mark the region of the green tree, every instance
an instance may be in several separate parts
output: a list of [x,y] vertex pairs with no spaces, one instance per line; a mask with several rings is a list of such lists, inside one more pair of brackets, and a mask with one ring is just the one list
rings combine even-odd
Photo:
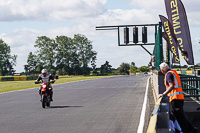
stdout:
[[137,68],[138,67],[136,67],[134,62],[131,62],[131,66],[130,67],[129,72],[132,73],[136,74]]
[[[45,36],[38,37],[36,41],[34,46],[38,48],[38,51],[36,52],[37,56],[37,61],[36,59],[37,64],[35,69],[37,70],[42,68],[41,65],[49,70],[56,69],[55,71],[59,73],[71,75],[72,74],[82,74],[86,75],[90,73],[90,69],[88,65],[92,59],[92,57],[96,56],[98,54],[93,50],[92,46],[92,42],[87,38],[83,35],[77,34],[76,36],[75,34],[73,39],[69,37],[65,36],[57,36],[55,40],[49,38]],[[31,63],[33,59],[33,57],[32,59],[30,55],[30,64],[33,64]],[[26,69],[28,69],[28,67],[33,65],[28,65],[27,64]]]
[[74,42],[77,47],[77,54],[79,62],[81,65],[83,74],[86,75],[88,75],[90,73],[90,69],[88,68],[88,64],[89,64],[93,56],[97,54],[96,52],[91,49],[93,49],[92,44],[93,43],[84,36],[85,35],[75,34],[73,40]]
[[126,63],[122,63],[118,69],[118,70],[120,73],[121,74],[129,74],[130,66],[130,64]]
[[187,67],[186,70],[191,70],[191,68]]
[[40,38],[39,36],[35,42],[37,44],[33,45],[38,48],[39,48],[37,52],[37,57],[38,61],[39,61],[44,64],[44,67],[50,70],[50,69],[54,69],[56,67],[54,67],[56,60],[56,52],[55,50],[57,46],[54,39],[51,39],[45,36],[41,36]]
[[106,61],[105,64],[101,65],[101,69],[100,67],[101,71],[101,74],[106,74],[111,73],[111,70],[112,66],[108,63],[110,62]]
[[137,71],[142,72],[149,72],[151,70],[147,67],[149,66],[142,66],[138,68]]
[[27,63],[28,64],[24,66],[25,71],[30,73],[34,73],[36,71],[37,63],[37,57],[38,56],[34,55],[31,51],[28,56]]
[[56,61],[57,69],[61,69],[60,70],[59,72],[63,72],[65,74],[71,75],[72,73],[72,67],[74,67],[75,61],[76,60],[77,65],[79,65],[79,61],[76,59],[78,58],[76,53],[77,49],[75,45],[74,44],[72,39],[66,36],[57,36],[55,40],[57,46],[56,49],[57,52],[56,57],[57,60]]
[[95,75],[97,75],[96,61],[97,59],[95,54],[92,58],[91,63],[93,73],[92,71],[92,73]]
[[10,46],[8,46],[1,38],[0,41],[0,75],[4,75],[2,76],[13,74],[15,71],[13,67],[14,65],[15,67],[16,63],[17,55],[13,55],[12,57],[11,53]]
[[131,62],[131,66],[135,67],[135,62]]
[[28,65],[24,65],[25,74],[27,75],[29,71],[29,66]]

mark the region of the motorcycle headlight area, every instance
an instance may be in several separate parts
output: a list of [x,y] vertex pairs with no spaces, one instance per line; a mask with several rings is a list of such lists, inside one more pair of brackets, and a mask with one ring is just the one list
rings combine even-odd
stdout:
[[46,88],[47,86],[48,85],[43,85],[43,88]]

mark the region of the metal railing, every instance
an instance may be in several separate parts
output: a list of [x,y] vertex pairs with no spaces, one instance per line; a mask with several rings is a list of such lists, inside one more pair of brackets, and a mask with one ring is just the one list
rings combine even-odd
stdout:
[[179,74],[180,76],[181,81],[183,90],[186,94],[183,96],[188,97],[193,97],[197,100],[200,100],[199,98],[200,96],[200,77],[192,75]]

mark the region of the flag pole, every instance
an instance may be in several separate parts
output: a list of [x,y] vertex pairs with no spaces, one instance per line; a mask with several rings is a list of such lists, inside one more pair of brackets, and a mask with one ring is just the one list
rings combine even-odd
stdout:
[[194,70],[195,76],[196,78],[196,73],[195,66],[194,64]]

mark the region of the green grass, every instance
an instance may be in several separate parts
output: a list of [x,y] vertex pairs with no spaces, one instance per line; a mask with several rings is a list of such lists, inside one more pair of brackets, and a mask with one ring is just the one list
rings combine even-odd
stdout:
[[[11,91],[26,89],[30,88],[39,87],[40,85],[41,84],[37,84],[33,83],[35,82],[35,80],[32,80],[28,81],[6,81],[0,82],[0,93]],[[80,77],[69,77],[61,78],[57,79],[57,80],[54,84],[66,83],[71,82],[90,79],[94,79],[108,77],[110,76],[82,76]]]

